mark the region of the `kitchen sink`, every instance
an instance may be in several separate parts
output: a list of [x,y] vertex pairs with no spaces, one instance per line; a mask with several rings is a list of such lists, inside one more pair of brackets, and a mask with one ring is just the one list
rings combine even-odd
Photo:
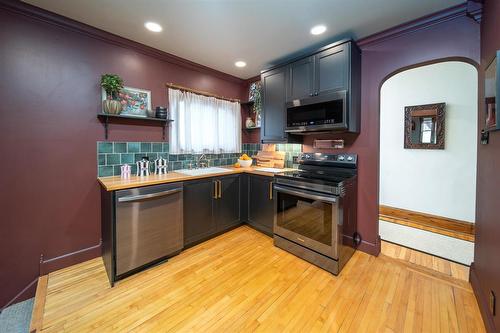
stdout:
[[187,175],[193,176],[197,176],[210,174],[221,173],[231,172],[231,170],[225,168],[215,167],[207,167],[209,168],[189,169],[185,169],[175,170],[175,172]]

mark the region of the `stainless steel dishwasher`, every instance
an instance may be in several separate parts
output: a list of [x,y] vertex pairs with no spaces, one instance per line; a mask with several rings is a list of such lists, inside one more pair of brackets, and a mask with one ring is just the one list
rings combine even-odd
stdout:
[[115,211],[116,217],[116,238],[115,242],[116,250],[116,276],[119,278],[130,274],[161,261],[180,252],[183,247],[183,183],[175,183],[116,191],[116,207]]

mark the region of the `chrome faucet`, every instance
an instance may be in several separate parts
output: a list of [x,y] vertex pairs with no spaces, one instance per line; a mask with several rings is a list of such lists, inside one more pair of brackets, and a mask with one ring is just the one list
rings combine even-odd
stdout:
[[196,164],[196,168],[203,168],[207,167],[207,163],[201,163],[201,161],[205,158],[206,161],[206,155],[203,153],[197,160]]

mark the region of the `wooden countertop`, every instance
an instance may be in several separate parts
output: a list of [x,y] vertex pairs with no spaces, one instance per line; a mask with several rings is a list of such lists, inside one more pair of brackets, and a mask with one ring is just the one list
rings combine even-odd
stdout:
[[[173,171],[163,175],[152,175],[145,177],[132,176],[128,179],[123,179],[119,176],[101,177],[97,178],[102,187],[108,191],[112,191],[138,187],[183,181],[228,175],[244,173],[254,174],[273,177],[274,173],[260,171],[255,167],[244,168],[224,167],[220,167],[222,168],[231,170],[230,172],[210,173],[211,174],[192,176],[183,174]],[[284,171],[294,170],[285,168]]]

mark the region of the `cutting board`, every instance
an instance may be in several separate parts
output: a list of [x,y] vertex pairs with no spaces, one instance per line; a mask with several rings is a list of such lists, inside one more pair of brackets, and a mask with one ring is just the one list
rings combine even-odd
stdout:
[[275,145],[270,144],[266,146],[266,144],[262,146],[262,150],[257,152],[257,154],[255,157],[256,161],[256,165],[261,167],[280,168],[285,168],[285,152],[275,151]]

